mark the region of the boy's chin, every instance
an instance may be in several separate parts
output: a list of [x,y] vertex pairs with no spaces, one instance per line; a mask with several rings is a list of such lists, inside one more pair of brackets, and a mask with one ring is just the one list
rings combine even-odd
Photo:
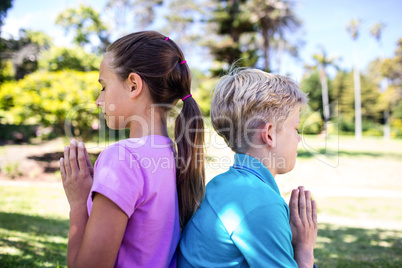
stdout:
[[281,169],[278,170],[280,171],[276,174],[285,174],[293,170],[295,166],[295,163],[291,164],[293,165],[288,165]]

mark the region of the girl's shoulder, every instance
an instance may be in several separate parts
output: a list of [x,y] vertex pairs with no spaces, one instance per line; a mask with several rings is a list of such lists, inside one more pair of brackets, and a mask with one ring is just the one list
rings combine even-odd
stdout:
[[160,151],[164,149],[169,150],[169,151],[174,150],[174,143],[169,137],[154,135],[149,136],[145,136],[140,138],[130,138],[121,140],[109,145],[104,149],[103,149],[98,158],[113,157],[119,157],[120,159],[130,154],[138,154],[142,152],[148,154],[156,150]]

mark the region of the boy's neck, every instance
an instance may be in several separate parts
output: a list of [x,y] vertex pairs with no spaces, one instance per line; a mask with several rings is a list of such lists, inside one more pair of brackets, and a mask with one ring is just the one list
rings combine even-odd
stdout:
[[251,156],[257,159],[265,165],[271,173],[274,179],[277,173],[275,167],[276,159],[274,154],[268,150],[250,148],[244,153]]

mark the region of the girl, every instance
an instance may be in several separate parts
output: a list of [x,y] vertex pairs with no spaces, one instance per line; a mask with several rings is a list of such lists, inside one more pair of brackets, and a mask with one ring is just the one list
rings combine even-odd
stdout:
[[[100,67],[99,81],[103,88],[95,104],[101,108],[108,126],[113,129],[130,128],[130,138],[118,142],[103,150],[96,161],[94,173],[86,150],[83,143],[72,140],[70,145],[65,148],[64,157],[59,160],[64,189],[70,206],[70,227],[67,254],[68,267],[176,267],[176,249],[179,239],[180,231],[198,207],[203,197],[204,191],[203,121],[197,104],[191,96],[191,75],[181,50],[171,39],[156,32],[148,31],[130,34],[117,40],[108,48]],[[183,99],[183,108],[175,122],[175,138],[177,149],[176,154],[172,140],[168,136],[166,119],[168,110],[173,107],[179,99]]]

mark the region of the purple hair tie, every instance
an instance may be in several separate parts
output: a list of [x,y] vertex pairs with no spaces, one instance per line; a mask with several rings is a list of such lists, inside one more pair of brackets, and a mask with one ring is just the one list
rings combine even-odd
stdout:
[[168,41],[169,39],[169,37],[167,37],[163,40]]
[[182,98],[182,102],[183,101],[188,98],[192,96],[191,94],[189,95],[188,95]]
[[181,65],[187,62],[186,60],[182,61],[181,60],[180,65]]

